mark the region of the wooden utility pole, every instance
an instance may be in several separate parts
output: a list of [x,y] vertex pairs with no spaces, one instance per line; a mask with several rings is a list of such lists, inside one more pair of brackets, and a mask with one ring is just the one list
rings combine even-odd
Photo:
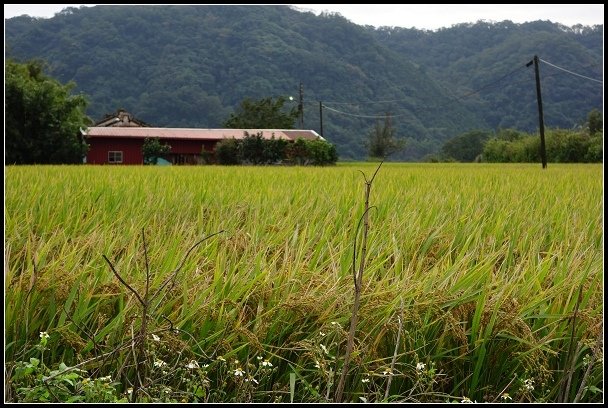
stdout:
[[540,81],[539,64],[539,59],[537,55],[535,55],[532,61],[525,65],[528,67],[533,63],[535,68],[536,88],[537,98],[539,117],[540,141],[540,151],[542,164],[542,168],[546,169],[547,165],[546,148],[545,144],[544,123],[544,119],[542,101]]
[[323,106],[321,101],[319,101],[320,120],[320,134],[322,138],[323,136]]
[[303,86],[302,82],[300,82],[299,95],[299,103],[298,108],[300,119],[300,129],[304,129],[303,109]]

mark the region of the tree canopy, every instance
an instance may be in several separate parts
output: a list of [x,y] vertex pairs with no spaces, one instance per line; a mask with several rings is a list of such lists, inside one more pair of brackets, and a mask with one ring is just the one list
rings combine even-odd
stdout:
[[264,98],[256,101],[249,98],[244,99],[235,113],[231,114],[229,118],[224,123],[224,127],[235,129],[248,129],[252,128],[259,129],[293,129],[295,121],[299,115],[296,106],[286,112],[284,106],[287,98],[280,96],[275,101],[270,97]]
[[75,86],[74,82],[64,85],[43,73],[44,63],[38,60],[21,63],[11,60],[6,60],[5,68],[5,164],[44,164],[81,163],[88,148],[80,136],[80,129],[87,126],[91,120],[84,114],[88,100],[82,95],[72,95],[71,91]]
[[161,143],[159,138],[157,137],[155,138],[146,138],[142,147],[142,151],[144,162],[144,164],[158,164],[158,158],[171,152],[171,145],[165,143]]
[[391,121],[391,115],[387,113],[382,124],[378,120],[373,130],[368,133],[368,137],[366,142],[366,146],[368,149],[368,154],[370,158],[379,159],[384,159],[402,149],[405,145],[405,140],[396,137],[394,128]]

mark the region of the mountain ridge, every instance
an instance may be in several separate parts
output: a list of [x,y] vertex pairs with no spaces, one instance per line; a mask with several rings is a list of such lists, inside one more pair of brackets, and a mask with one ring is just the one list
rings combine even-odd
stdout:
[[[299,82],[304,86],[304,127],[321,132],[319,101],[323,102],[323,131],[327,139],[336,144],[341,158],[358,159],[365,157],[364,139],[379,117],[390,112],[398,135],[407,139],[406,149],[394,158],[401,160],[418,160],[427,154],[436,152],[447,139],[468,130],[482,128],[515,127],[533,132],[537,122],[533,70],[523,68],[536,52],[552,63],[582,70],[585,65],[599,64],[603,73],[603,32],[597,28],[581,26],[579,34],[561,30],[555,23],[537,22],[521,25],[509,22],[460,25],[433,32],[412,29],[360,26],[335,13],[316,15],[286,6],[97,6],[66,9],[51,19],[35,19],[21,16],[5,20],[5,43],[7,57],[19,59],[41,58],[49,62],[50,74],[63,82],[76,81],[77,91],[86,93],[90,99],[89,114],[94,120],[121,107],[155,126],[218,128],[245,97],[258,99],[283,95],[297,96]],[[553,75],[549,67],[543,66],[541,71],[549,73],[545,82],[547,126],[571,127],[583,121],[587,112],[594,108],[603,109],[603,96],[593,95],[596,88],[563,75]],[[511,81],[470,97],[462,97],[516,69]]]

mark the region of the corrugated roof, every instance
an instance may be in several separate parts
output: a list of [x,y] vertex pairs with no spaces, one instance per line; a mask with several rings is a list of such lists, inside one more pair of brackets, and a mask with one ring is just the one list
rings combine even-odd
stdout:
[[271,139],[273,135],[277,139],[294,140],[301,138],[312,140],[317,139],[325,140],[313,130],[255,129],[209,129],[187,128],[164,128],[142,127],[89,127],[86,131],[86,136],[90,138],[106,137],[119,138],[147,138],[172,139],[201,140],[219,140],[228,138],[243,139],[245,131],[252,135],[262,132],[262,137],[266,139]]

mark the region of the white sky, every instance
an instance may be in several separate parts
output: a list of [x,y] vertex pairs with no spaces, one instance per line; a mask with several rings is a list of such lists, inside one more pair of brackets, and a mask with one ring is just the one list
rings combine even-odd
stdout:
[[[352,22],[362,25],[383,26],[414,27],[420,29],[436,29],[442,27],[449,27],[454,24],[469,22],[475,22],[479,20],[494,21],[510,20],[515,23],[539,20],[548,20],[570,26],[577,24],[589,25],[604,24],[604,4],[495,4],[491,5],[461,4],[457,5],[437,4],[424,5],[420,4],[393,5],[387,4],[364,4],[360,5],[346,4],[297,4],[293,6],[320,14],[321,11],[337,12]],[[39,4],[35,5],[27,4],[4,4],[4,11],[5,19],[25,14],[37,17],[51,17],[57,12],[68,6],[77,7],[82,6],[77,4],[57,4],[53,5]]]

